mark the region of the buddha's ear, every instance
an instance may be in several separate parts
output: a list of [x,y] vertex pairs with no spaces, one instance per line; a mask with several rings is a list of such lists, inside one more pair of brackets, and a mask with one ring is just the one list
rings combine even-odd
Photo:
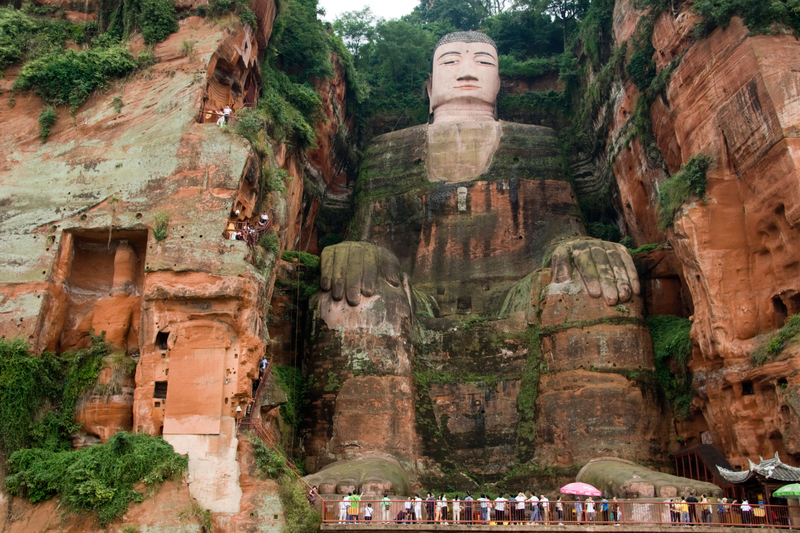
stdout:
[[433,114],[432,103],[432,76],[429,74],[426,81],[426,91],[429,101],[429,114]]

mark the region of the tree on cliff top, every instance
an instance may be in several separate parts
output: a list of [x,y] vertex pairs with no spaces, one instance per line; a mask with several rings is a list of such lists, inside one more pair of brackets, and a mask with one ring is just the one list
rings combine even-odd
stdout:
[[537,12],[544,13],[549,15],[559,22],[562,27],[563,41],[563,49],[566,53],[568,46],[568,38],[569,28],[575,25],[576,21],[582,17],[587,11],[590,5],[590,0],[521,0],[520,4],[529,6]]

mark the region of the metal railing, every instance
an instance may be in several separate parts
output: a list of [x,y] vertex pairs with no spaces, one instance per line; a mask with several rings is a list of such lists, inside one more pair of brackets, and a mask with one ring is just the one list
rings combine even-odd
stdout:
[[800,507],[750,504],[749,508],[740,504],[722,503],[677,503],[662,501],[629,500],[623,501],[561,501],[553,500],[538,503],[527,501],[522,504],[512,499],[499,506],[497,501],[411,500],[361,500],[356,502],[343,500],[322,500],[322,523],[352,524],[357,523],[451,524],[465,525],[476,524],[504,524],[571,525],[584,524],[629,525],[727,526],[789,528],[800,521]]

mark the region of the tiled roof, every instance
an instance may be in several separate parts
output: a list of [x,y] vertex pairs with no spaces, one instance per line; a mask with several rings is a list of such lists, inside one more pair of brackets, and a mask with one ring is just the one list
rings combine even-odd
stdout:
[[790,466],[781,462],[776,451],[775,458],[764,460],[760,456],[761,462],[757,465],[748,459],[750,470],[739,472],[734,471],[718,466],[719,474],[726,480],[732,483],[743,483],[755,475],[759,475],[765,478],[789,482],[800,482],[800,468]]

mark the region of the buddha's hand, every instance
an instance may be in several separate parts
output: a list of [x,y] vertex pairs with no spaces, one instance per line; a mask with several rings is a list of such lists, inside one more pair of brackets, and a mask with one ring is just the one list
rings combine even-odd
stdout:
[[380,284],[386,283],[396,290],[401,287],[402,276],[398,259],[389,251],[371,244],[362,242],[345,242],[322,249],[321,257],[321,287],[324,292],[330,291],[333,300],[339,301],[344,297],[350,306],[358,306],[361,301],[361,296],[370,297],[377,293],[382,293]]
[[573,280],[576,269],[589,295],[594,298],[602,297],[609,306],[629,301],[635,295],[639,295],[641,291],[637,272],[631,256],[623,245],[589,238],[583,238],[560,245],[553,254],[551,263],[554,283],[560,283]]

